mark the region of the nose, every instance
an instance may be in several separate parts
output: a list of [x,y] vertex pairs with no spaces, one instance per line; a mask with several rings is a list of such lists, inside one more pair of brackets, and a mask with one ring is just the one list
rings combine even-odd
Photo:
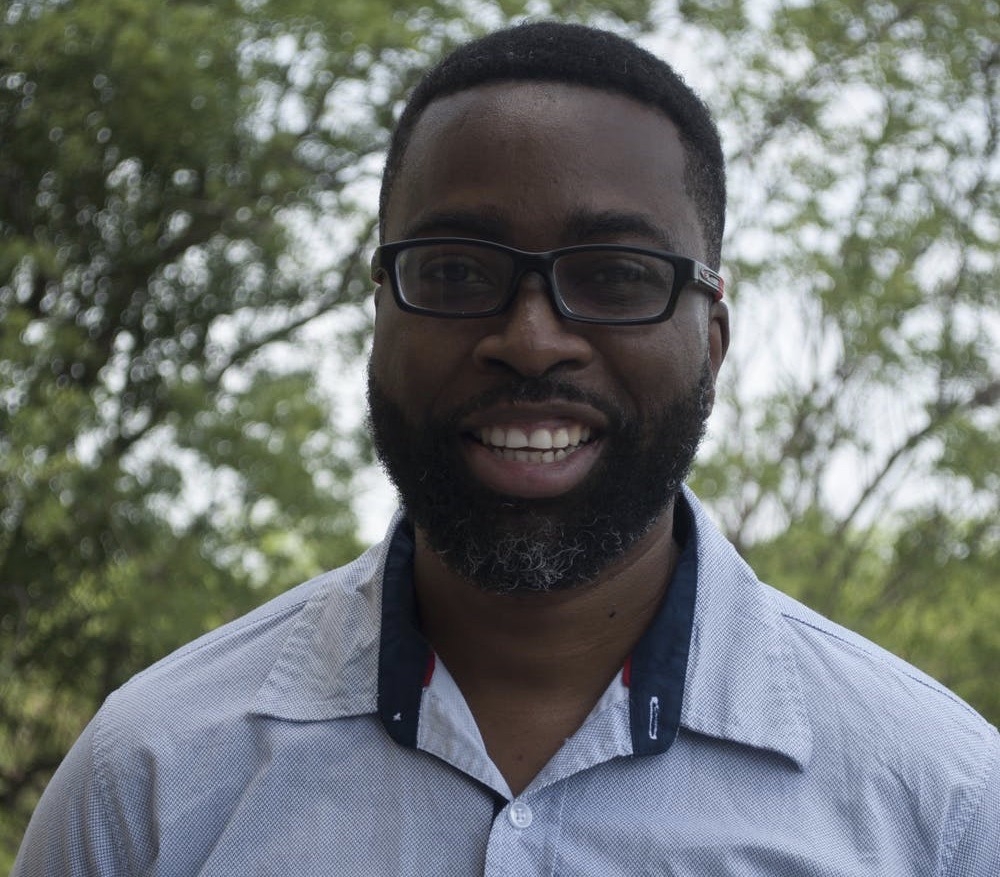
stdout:
[[546,286],[547,282],[541,275],[530,271],[522,277],[514,299],[507,311],[491,320],[491,330],[481,338],[474,350],[474,360],[479,367],[488,369],[497,367],[508,368],[525,377],[539,377],[559,367],[578,369],[590,362],[593,352],[589,341],[575,330],[573,323],[568,321],[559,314]]

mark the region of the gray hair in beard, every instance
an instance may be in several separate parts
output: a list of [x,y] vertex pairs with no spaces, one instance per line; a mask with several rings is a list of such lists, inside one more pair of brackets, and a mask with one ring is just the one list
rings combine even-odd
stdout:
[[[585,586],[649,531],[680,490],[694,460],[711,408],[712,375],[707,359],[699,380],[688,392],[642,418],[620,411],[572,386],[548,378],[526,379],[488,393],[446,418],[416,426],[408,422],[399,406],[369,374],[369,422],[377,454],[397,489],[409,517],[450,569],[487,591],[498,593],[548,592]],[[585,401],[602,411],[610,424],[603,437],[607,447],[585,482],[563,496],[542,500],[500,496],[471,478],[460,452],[458,423],[471,412],[505,400],[543,402],[552,399]]]

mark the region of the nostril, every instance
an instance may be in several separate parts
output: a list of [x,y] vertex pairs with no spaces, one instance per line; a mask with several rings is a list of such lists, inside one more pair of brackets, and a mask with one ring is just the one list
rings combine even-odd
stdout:
[[481,338],[474,351],[474,358],[479,366],[492,369],[503,368],[524,376],[539,377],[558,367],[569,368],[582,368],[592,359],[592,352],[589,342],[555,313],[542,314],[526,309],[514,313],[493,331]]

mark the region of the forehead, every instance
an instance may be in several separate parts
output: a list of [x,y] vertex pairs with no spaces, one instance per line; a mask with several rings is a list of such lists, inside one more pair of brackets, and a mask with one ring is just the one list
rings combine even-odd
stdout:
[[497,239],[529,249],[542,249],[575,243],[590,235],[580,217],[633,216],[642,241],[700,257],[704,249],[697,213],[685,187],[685,152],[675,125],[663,112],[623,95],[587,87],[558,83],[514,82],[479,86],[432,102],[417,121],[402,161],[385,214],[387,241],[426,234],[460,233]]

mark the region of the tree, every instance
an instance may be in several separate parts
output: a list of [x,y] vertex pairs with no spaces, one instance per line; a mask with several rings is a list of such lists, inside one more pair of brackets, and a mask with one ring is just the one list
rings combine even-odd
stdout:
[[[130,675],[175,647],[316,572],[345,562],[360,551],[350,502],[352,477],[364,454],[318,384],[304,331],[329,315],[354,309],[367,293],[363,256],[372,243],[371,181],[378,175],[388,125],[413,74],[450,42],[525,11],[523,2],[324,3],[313,0],[202,3],[191,0],[18,0],[7,5],[0,35],[0,864],[10,861],[33,802],[66,749],[106,695]],[[643,22],[648,10],[644,0],[619,0],[603,4],[572,4],[571,14]]]
[[[389,125],[415,72],[452,42],[533,9],[649,31],[649,3],[387,2],[128,0],[13,0],[0,27],[0,867],[10,859],[35,798],[63,753],[109,690],[178,644],[358,551],[350,484],[365,456],[312,366],[318,349],[341,343],[333,322],[359,326],[345,355],[358,354],[367,322],[363,265],[371,243],[373,193]],[[712,435],[694,480],[727,531],[765,578],[903,655],[950,684],[996,723],[1000,702],[994,683],[1000,625],[998,502],[998,125],[998,9],[995,0],[913,3],[852,0],[747,5],[737,0],[686,0],[656,9],[647,42],[668,59],[689,55],[689,77],[706,93],[724,128],[733,182],[726,259],[736,338]]]
[[766,13],[739,2],[681,2],[687,30],[712,76],[707,85],[725,129],[733,181],[726,265],[731,280],[736,344],[713,441],[697,472],[696,488],[707,496],[729,535],[764,577],[933,673],[997,722],[1000,718],[995,672],[1000,660],[1000,501],[1000,295],[1000,16],[996,2],[877,2],[838,0],[776,4]]

